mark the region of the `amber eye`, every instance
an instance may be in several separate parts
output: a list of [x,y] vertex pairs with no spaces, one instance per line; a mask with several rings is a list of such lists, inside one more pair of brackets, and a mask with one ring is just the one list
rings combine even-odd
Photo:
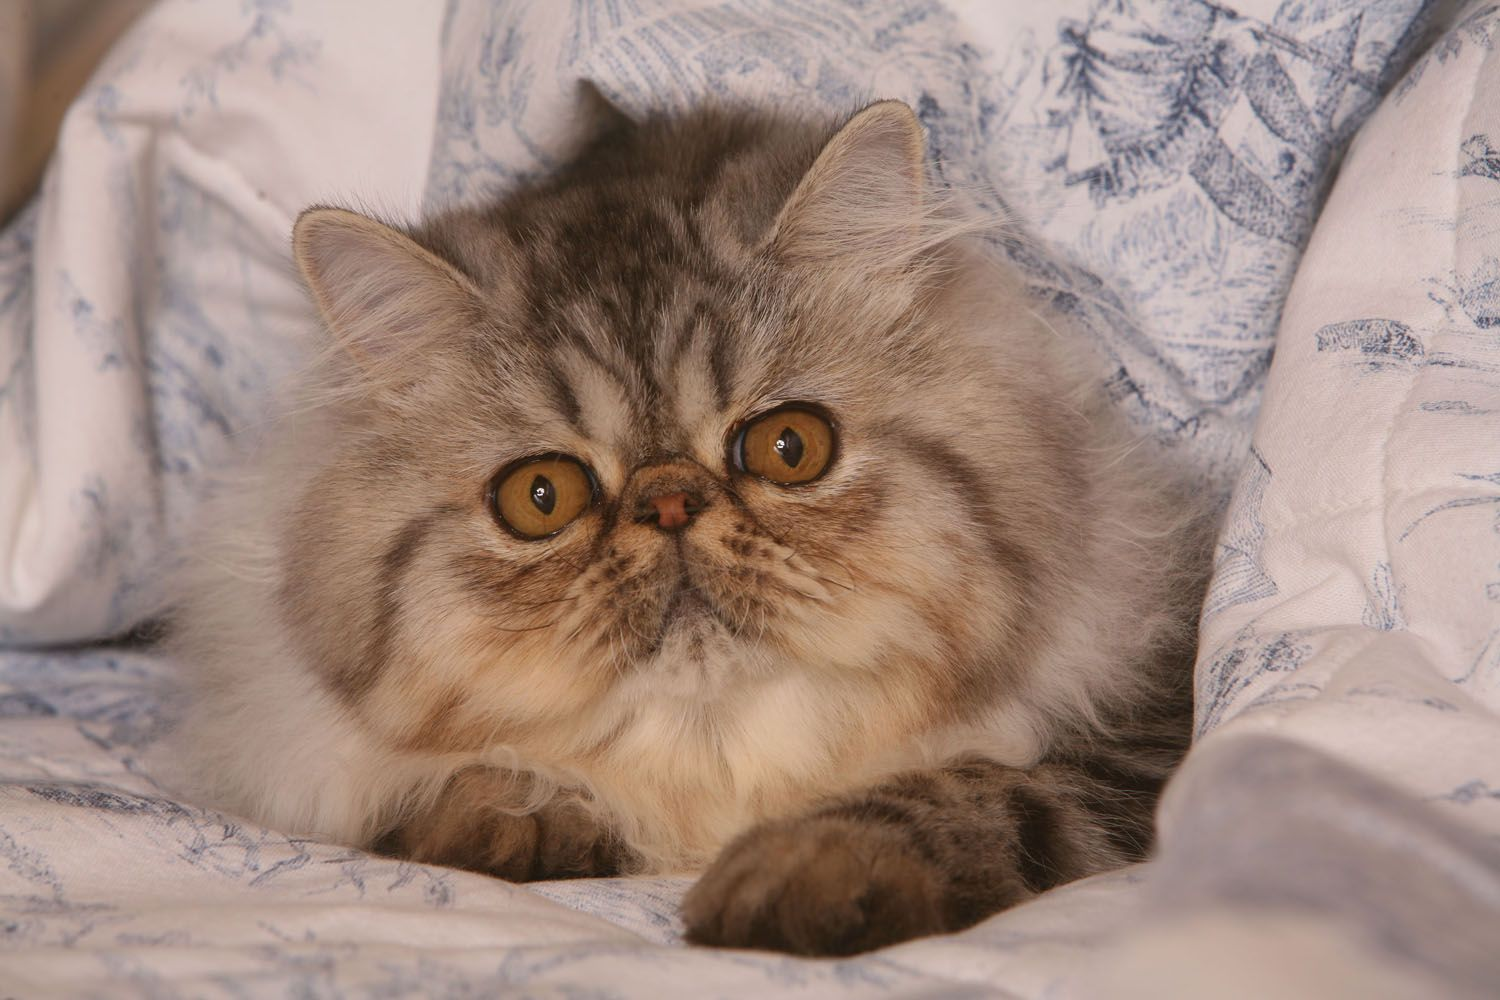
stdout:
[[513,463],[502,470],[493,480],[490,491],[492,509],[502,525],[519,537],[531,540],[544,538],[556,533],[573,521],[593,503],[597,492],[594,479],[587,468],[576,459],[563,455],[544,455]]
[[789,404],[751,419],[740,429],[732,444],[731,452],[735,466],[741,470],[782,485],[796,485],[809,482],[822,475],[831,463],[836,447],[835,427],[827,416],[806,404]]

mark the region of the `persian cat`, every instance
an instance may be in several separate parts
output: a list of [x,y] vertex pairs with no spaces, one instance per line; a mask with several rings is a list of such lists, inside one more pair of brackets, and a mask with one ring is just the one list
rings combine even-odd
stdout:
[[203,796],[272,827],[510,879],[702,871],[682,906],[688,938],[700,943],[839,955],[964,926],[1061,883],[1141,858],[1150,846],[1155,795],[1187,744],[1190,667],[1207,551],[1199,506],[1156,450],[1131,433],[1101,392],[1100,364],[1088,346],[1030,305],[1017,274],[987,253],[928,178],[921,125],[904,103],[879,101],[839,123],[723,107],[633,122],[593,97],[585,135],[567,165],[490,203],[399,228],[338,208],[310,208],[295,224],[293,255],[334,345],[236,480],[208,505],[177,623],[177,654],[201,676],[183,736]]

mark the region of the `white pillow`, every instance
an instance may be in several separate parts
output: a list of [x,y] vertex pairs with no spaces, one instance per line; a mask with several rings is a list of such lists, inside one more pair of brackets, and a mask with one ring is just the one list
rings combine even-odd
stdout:
[[1500,55],[1492,50],[1500,31],[1500,7],[1490,2],[1459,22],[1407,76],[1357,137],[1316,227],[1286,305],[1249,462],[1231,509],[1203,622],[1197,696],[1198,729],[1215,739],[1270,730],[1315,745],[1500,834],[1500,334],[1500,155],[1490,137],[1500,141]]

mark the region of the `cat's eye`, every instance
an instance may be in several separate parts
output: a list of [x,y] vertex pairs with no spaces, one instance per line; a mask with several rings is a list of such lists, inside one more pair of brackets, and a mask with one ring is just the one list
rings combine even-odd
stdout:
[[545,538],[559,532],[591,506],[597,495],[596,483],[588,468],[574,458],[564,455],[553,454],[529,458],[507,465],[493,480],[490,489],[490,501],[494,516],[513,534],[528,541]]
[[815,406],[797,403],[785,405],[751,419],[739,429],[731,444],[731,459],[737,469],[782,485],[798,485],[810,482],[822,475],[831,464],[836,448],[836,431],[832,420]]

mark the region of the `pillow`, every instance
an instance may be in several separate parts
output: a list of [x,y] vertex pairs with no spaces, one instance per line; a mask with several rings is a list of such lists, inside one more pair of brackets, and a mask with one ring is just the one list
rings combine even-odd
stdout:
[[1500,970],[1493,929],[1500,925],[1500,368],[1500,103],[1500,3],[1475,4],[1409,73],[1356,137],[1312,236],[1287,300],[1248,462],[1234,496],[1204,617],[1196,696],[1198,739],[1159,808],[1160,856],[1147,868],[1145,903],[1095,961],[1078,996],[1149,981],[1152,995],[1303,995],[1482,996],[1493,992]]
[[1500,553],[1500,172],[1493,137],[1500,139],[1500,60],[1492,50],[1500,30],[1500,4],[1475,5],[1406,77],[1353,143],[1288,297],[1251,454],[1230,510],[1203,619],[1197,698],[1198,733],[1270,730],[1315,742],[1416,793],[1500,829]]

